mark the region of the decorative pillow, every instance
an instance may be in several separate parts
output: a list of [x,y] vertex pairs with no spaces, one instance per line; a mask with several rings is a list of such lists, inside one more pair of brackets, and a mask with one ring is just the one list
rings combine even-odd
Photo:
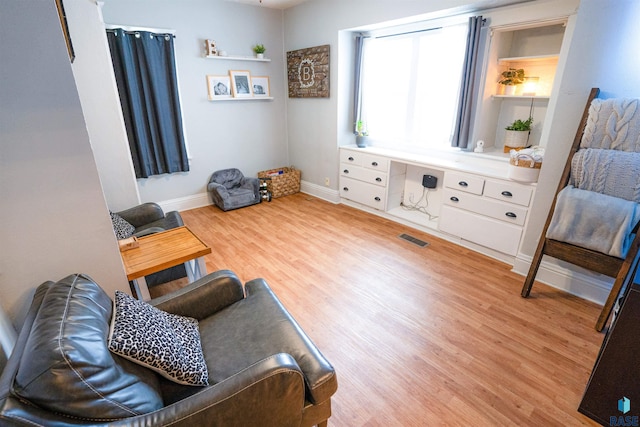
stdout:
[[132,236],[135,230],[135,227],[120,216],[116,213],[110,212],[111,219],[114,231],[118,240],[124,239]]
[[44,295],[28,337],[13,384],[13,391],[23,399],[50,411],[86,420],[112,420],[130,417],[155,411],[163,407],[158,378],[154,372],[110,352],[107,346],[107,341],[112,313],[112,301],[104,291],[86,275],[71,275],[54,284],[50,282],[41,285],[37,292]]
[[197,319],[167,313],[117,290],[114,301],[114,311],[109,338],[109,349],[113,352],[156,371],[164,377],[181,384],[203,386],[208,385],[208,372],[202,351]]

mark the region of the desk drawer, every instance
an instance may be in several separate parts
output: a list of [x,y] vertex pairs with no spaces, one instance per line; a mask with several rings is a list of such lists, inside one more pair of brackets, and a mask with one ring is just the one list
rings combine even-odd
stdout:
[[387,174],[380,171],[373,170],[347,164],[341,164],[341,175],[347,177],[367,182],[373,184],[381,186],[386,186],[387,182]]
[[517,253],[522,232],[522,227],[518,226],[475,214],[471,212],[451,207],[446,205],[442,207],[439,223],[439,229],[442,231],[472,242],[495,250],[510,255],[515,256]]
[[520,185],[514,183],[486,180],[484,190],[484,195],[488,197],[506,202],[513,203],[523,206],[529,206],[533,192],[533,188]]
[[362,166],[363,159],[361,153],[353,151],[345,150],[340,150],[340,162],[342,163],[359,166]]
[[444,178],[444,186],[473,194],[482,195],[485,182],[483,178],[473,175],[454,172],[446,172]]
[[340,178],[340,196],[347,199],[381,210],[385,210],[386,206],[386,188],[380,186],[367,183],[342,176]]
[[450,206],[462,209],[482,215],[488,216],[496,219],[517,225],[523,226],[526,218],[527,210],[526,208],[512,204],[501,202],[487,198],[472,195],[446,188],[443,192],[443,197],[444,203]]

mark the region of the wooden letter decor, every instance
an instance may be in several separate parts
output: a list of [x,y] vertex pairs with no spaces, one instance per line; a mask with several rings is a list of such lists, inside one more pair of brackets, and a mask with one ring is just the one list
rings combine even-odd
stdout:
[[287,52],[288,82],[288,92],[290,98],[309,98],[314,97],[329,98],[329,58],[330,46],[328,45],[313,47]]

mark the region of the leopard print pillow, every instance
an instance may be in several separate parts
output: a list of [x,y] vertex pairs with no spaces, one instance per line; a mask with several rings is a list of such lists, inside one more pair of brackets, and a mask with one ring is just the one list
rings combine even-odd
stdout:
[[154,370],[163,376],[177,383],[189,385],[204,386],[208,385],[208,372],[202,351],[197,319],[167,313],[152,306],[145,302],[136,299],[123,292],[115,291],[114,309],[109,338],[109,350],[130,360]]
[[136,228],[119,215],[115,213],[110,212],[111,219],[114,231],[118,240],[124,239],[132,236]]

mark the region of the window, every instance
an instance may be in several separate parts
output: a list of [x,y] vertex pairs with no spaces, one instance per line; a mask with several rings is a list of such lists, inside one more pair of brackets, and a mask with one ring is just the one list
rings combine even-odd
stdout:
[[362,103],[361,116],[371,137],[385,145],[413,150],[417,148],[450,148],[457,110],[468,27],[464,24],[396,35],[365,38],[362,61]]

